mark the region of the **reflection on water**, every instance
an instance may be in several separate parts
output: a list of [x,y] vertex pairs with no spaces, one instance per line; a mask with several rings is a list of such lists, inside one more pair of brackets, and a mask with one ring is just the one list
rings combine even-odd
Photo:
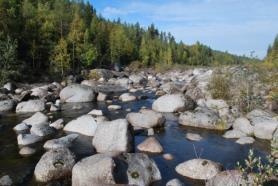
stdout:
[[[222,163],[226,169],[231,169],[235,167],[237,161],[242,161],[246,158],[250,148],[254,148],[256,154],[263,157],[269,153],[269,143],[265,141],[257,141],[251,145],[240,145],[235,143],[235,140],[224,139],[221,132],[211,131],[186,127],[182,127],[177,124],[177,117],[173,114],[165,114],[167,119],[164,130],[156,130],[156,136],[164,148],[164,153],[171,153],[175,158],[171,161],[167,161],[163,159],[161,154],[150,155],[156,162],[161,172],[163,179],[153,185],[164,185],[171,179],[178,178],[186,183],[186,185],[200,185],[200,183],[192,181],[178,175],[175,171],[175,167],[182,162],[194,158],[199,157],[208,159]],[[14,181],[20,185],[39,185],[34,181],[33,174],[34,167],[44,151],[42,148],[43,142],[35,145],[38,152],[33,156],[25,158],[21,157],[18,153],[19,149],[17,145],[16,134],[12,129],[15,125],[19,123],[24,119],[30,116],[30,114],[24,115],[10,114],[3,115],[0,119],[0,176],[7,174],[11,176]],[[53,114],[53,121],[62,117],[67,122],[79,116],[87,113],[93,109],[103,109],[104,115],[111,119],[124,118],[128,112],[124,111],[129,108],[133,111],[137,111],[143,106],[150,108],[154,98],[153,94],[149,93],[144,93],[150,98],[134,102],[122,103],[114,100],[113,104],[120,104],[123,110],[108,112],[106,103],[86,103],[64,104],[61,112]],[[78,159],[94,154],[94,150],[91,143],[92,139],[84,136],[80,136],[71,149],[76,154]],[[200,134],[203,138],[200,142],[194,142],[190,141],[185,138],[186,132],[192,132]],[[146,138],[146,133],[140,133],[135,135],[135,146]],[[59,132],[53,137],[57,138],[63,135],[63,132]],[[70,181],[62,182],[62,185],[70,185]],[[71,109],[74,107],[79,109],[75,110]]]

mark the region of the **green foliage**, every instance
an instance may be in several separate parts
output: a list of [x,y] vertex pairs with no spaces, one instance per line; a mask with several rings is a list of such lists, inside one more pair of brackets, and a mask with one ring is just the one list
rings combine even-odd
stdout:
[[278,63],[278,35],[277,35],[272,45],[272,46],[269,47],[267,52],[267,56],[265,62],[268,63],[275,64],[277,67]]
[[230,84],[229,78],[222,74],[216,74],[218,73],[214,74],[213,74],[209,82],[208,87],[210,91],[213,98],[216,99],[221,99],[228,100],[230,97]]
[[[270,156],[267,157],[267,162],[265,163],[262,162],[261,157],[255,157],[254,152],[253,150],[250,150],[248,156],[248,157],[245,161],[245,165],[241,166],[239,162],[237,162],[238,169],[242,172],[245,179],[248,184],[261,186],[266,182],[270,180],[270,179],[278,174],[278,170],[277,165],[275,162],[274,158]],[[251,175],[251,180],[250,178]]]

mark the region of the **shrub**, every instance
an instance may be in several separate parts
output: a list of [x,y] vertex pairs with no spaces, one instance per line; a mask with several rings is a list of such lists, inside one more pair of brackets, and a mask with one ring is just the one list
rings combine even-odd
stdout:
[[208,87],[210,91],[213,98],[216,99],[221,99],[228,100],[230,97],[230,83],[229,78],[222,74],[213,74],[209,82],[209,83]]

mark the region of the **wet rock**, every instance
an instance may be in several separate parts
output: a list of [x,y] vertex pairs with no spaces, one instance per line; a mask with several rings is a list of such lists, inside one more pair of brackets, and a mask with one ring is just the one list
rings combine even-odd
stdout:
[[148,138],[138,145],[137,147],[140,151],[154,153],[159,153],[163,152],[163,148],[159,142],[155,137],[148,137]]
[[49,127],[52,127],[58,130],[63,129],[64,125],[63,126],[64,120],[63,119],[59,119],[57,120],[49,125],[51,126]]
[[117,119],[119,120],[109,121],[99,123],[93,139],[93,145],[99,153],[110,152],[128,152],[131,150],[132,146],[132,136],[129,129],[129,125],[127,121],[124,119]]
[[29,126],[24,123],[19,123],[21,124],[16,125],[13,129],[18,132],[25,131],[29,130]]
[[186,136],[187,139],[193,141],[199,141],[203,139],[199,134],[189,133],[187,133]]
[[22,123],[24,123],[30,126],[38,125],[47,124],[48,122],[48,117],[44,114],[40,112],[38,112],[36,113],[29,118],[25,119]]
[[2,176],[0,179],[0,186],[9,186],[13,185],[13,182],[9,175],[4,175],[6,176]]
[[161,179],[161,175],[156,163],[145,154],[141,153],[128,153],[123,155],[126,162],[128,166],[127,170],[128,182],[129,185],[135,185],[142,186],[149,185],[152,183]]
[[147,81],[145,77],[141,75],[137,75],[133,74],[134,75],[130,75],[129,78],[133,83],[134,84],[138,84],[142,85],[147,83]]
[[167,186],[184,186],[184,184],[178,179],[173,179],[169,181],[168,181],[166,185]]
[[36,135],[42,137],[49,135],[55,132],[55,130],[47,124],[43,124],[39,125],[33,125],[30,130],[31,134]]
[[44,98],[48,95],[48,91],[46,87],[45,88],[41,87],[38,87],[31,90],[32,91],[31,96],[39,97],[40,99]]
[[278,121],[276,121],[271,118],[257,117],[252,119],[251,124],[254,125],[254,133],[255,137],[262,139],[264,139],[271,140],[273,137],[273,135],[278,126]]
[[12,111],[14,109],[15,105],[15,101],[11,100],[2,100],[4,101],[0,101],[0,112],[5,112]]
[[56,139],[54,139],[46,141],[43,147],[48,150],[53,149],[63,148],[67,148],[71,147],[72,144],[74,140],[78,138],[79,135],[77,134],[69,134],[69,135]]
[[247,137],[246,136],[239,138],[236,142],[236,143],[244,145],[245,144],[251,144],[255,142],[255,139],[252,137]]
[[113,159],[109,156],[104,154],[97,154],[83,159],[77,163],[75,165],[72,170],[72,186],[82,186],[101,185],[110,185],[115,184],[114,173],[115,163]]
[[104,93],[99,92],[99,93],[97,97],[97,101],[105,101],[107,99],[108,95]]
[[150,129],[148,128],[158,127],[163,125],[165,121],[165,117],[160,113],[155,112],[151,110],[143,109],[138,113],[129,113],[126,117],[129,123],[134,127],[138,127],[145,128]]
[[197,107],[194,112],[189,112],[189,111],[182,113],[179,117],[179,118],[178,122],[182,125],[194,127],[210,129],[221,130],[225,130],[231,127],[230,126],[230,125],[220,119],[217,113],[213,110],[205,108],[203,108]]
[[154,102],[152,106],[152,109],[158,112],[176,112],[185,110],[185,97],[181,94],[174,94],[170,95],[165,95],[160,97],[156,100]]
[[22,145],[24,146],[33,144],[38,142],[42,140],[43,139],[39,136],[31,134],[19,134],[17,137],[18,145]]
[[227,131],[223,136],[225,138],[239,138],[247,136],[246,135],[246,134],[238,130],[229,130],[231,131]]
[[147,131],[147,135],[149,136],[153,136],[155,133],[153,128],[149,128]]
[[37,164],[35,168],[34,174],[37,181],[42,182],[47,182],[65,177],[71,175],[71,171],[75,163],[75,159],[74,155],[67,149],[65,148],[61,148],[59,149],[51,150],[46,152],[41,158]]
[[103,114],[102,110],[97,110],[95,109],[91,111],[87,114],[89,115],[98,116],[103,116]]
[[209,160],[203,159],[192,159],[180,164],[176,167],[176,172],[183,176],[193,179],[202,180],[207,180],[212,178],[213,177],[222,170],[222,166],[218,163]]
[[36,149],[29,147],[26,146],[26,147],[21,148],[19,152],[19,154],[25,157],[28,156],[30,156],[36,153]]
[[181,87],[177,85],[173,82],[167,82],[169,83],[165,83],[160,86],[160,90],[161,89],[168,94],[180,93],[181,91]]
[[136,96],[132,95],[129,93],[125,93],[123,94],[119,97],[119,101],[120,100],[123,102],[127,102],[136,100]]
[[119,105],[109,105],[108,108],[108,110],[120,110],[122,107]]
[[163,154],[163,157],[164,159],[169,161],[174,159],[173,155],[172,155],[168,153],[167,154]]
[[16,110],[17,113],[28,112],[37,112],[44,111],[45,109],[45,104],[43,100],[28,100],[30,101],[22,102],[21,102],[17,105]]
[[228,171],[223,171],[219,173],[212,178],[210,179],[206,182],[206,186],[224,186],[222,185],[229,186],[233,186],[248,185],[247,181],[244,178],[241,172],[237,170],[226,170]]
[[85,85],[74,84],[66,87],[60,92],[60,97],[61,101],[66,102],[90,102],[94,100],[95,98],[95,94],[93,88]]
[[90,115],[83,115],[74,120],[70,121],[63,129],[64,131],[73,132],[79,133],[88,136],[93,136],[95,135],[96,127],[97,129],[97,124],[94,118]]
[[11,92],[13,92],[16,88],[16,87],[13,83],[9,82],[7,83],[2,87],[4,88]]
[[61,108],[60,107],[53,104],[51,104],[50,108],[50,112],[56,112],[61,110]]
[[233,129],[238,130],[246,134],[247,135],[253,135],[254,133],[254,128],[251,124],[249,120],[247,118],[241,117],[242,118],[237,118],[234,123],[233,125]]

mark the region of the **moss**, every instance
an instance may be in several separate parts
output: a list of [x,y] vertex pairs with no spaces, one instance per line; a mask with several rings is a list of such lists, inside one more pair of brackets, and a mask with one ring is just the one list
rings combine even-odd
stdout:
[[221,120],[219,120],[216,124],[216,129],[221,130],[225,130],[227,126],[226,120],[225,122],[222,118]]
[[139,174],[137,171],[135,171],[131,173],[131,177],[134,179],[138,179],[140,175]]
[[91,71],[90,72],[88,76],[89,79],[99,80],[100,78],[100,77],[99,73],[93,70]]

